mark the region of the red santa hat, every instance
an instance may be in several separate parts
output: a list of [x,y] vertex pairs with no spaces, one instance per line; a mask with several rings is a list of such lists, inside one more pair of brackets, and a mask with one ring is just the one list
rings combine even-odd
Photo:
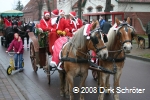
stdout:
[[72,16],[72,17],[76,17],[76,12],[73,11],[68,14]]
[[50,13],[55,16],[58,16],[59,12],[59,10],[57,9],[54,10]]
[[49,15],[51,14],[47,11],[45,11],[44,14],[44,16]]
[[64,14],[65,14],[64,10],[59,10],[59,15]]

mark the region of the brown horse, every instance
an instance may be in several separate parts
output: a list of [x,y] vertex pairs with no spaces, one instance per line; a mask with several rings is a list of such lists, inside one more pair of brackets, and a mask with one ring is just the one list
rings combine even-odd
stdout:
[[[125,53],[129,53],[130,52],[132,48],[132,43],[131,45],[132,38],[134,34],[134,28],[129,25],[130,21],[130,18],[127,18],[127,22],[121,23],[116,17],[116,24],[109,30],[108,35],[108,42],[106,44],[107,48],[109,52],[108,55],[110,56],[105,60],[101,60],[100,58],[99,62],[100,66],[104,67],[105,68],[111,72],[109,73],[99,72],[98,75],[98,85],[102,88],[98,91],[102,93],[99,94],[98,100],[104,100],[104,93],[114,93],[114,100],[119,100],[119,94],[117,92],[116,88],[120,86],[119,84],[121,75],[122,74],[122,70],[124,65],[125,57]],[[110,74],[113,74],[114,76],[114,91],[107,91],[110,89],[109,80]],[[116,31],[113,31],[117,23],[117,27]]]
[[[66,91],[66,95],[68,95],[68,84],[69,86],[69,90],[70,100],[74,100],[73,89],[74,83],[73,81],[76,76],[80,76],[81,78],[80,84],[80,88],[85,86],[85,81],[87,77],[88,73],[89,63],[88,65],[89,56],[90,56],[88,52],[90,51],[88,50],[92,50],[96,52],[97,56],[103,58],[101,59],[106,59],[108,56],[108,52],[103,40],[101,32],[96,27],[98,23],[94,22],[91,27],[90,30],[90,38],[86,38],[88,37],[83,35],[85,27],[86,26],[81,27],[70,40],[65,46],[62,50],[62,58],[66,59],[62,61],[65,61],[63,62],[64,72],[63,71],[59,71],[60,75],[61,87],[60,93],[62,97]],[[80,100],[84,100],[84,98],[83,94],[80,94]],[[65,87],[65,83],[69,83],[67,84],[66,85],[66,90]],[[65,80],[66,77],[66,82]]]

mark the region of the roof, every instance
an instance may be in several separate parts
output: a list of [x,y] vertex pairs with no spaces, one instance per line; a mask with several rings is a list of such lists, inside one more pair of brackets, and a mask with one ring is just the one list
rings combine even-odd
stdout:
[[[77,8],[78,6],[78,1],[71,7],[73,8]],[[87,0],[82,0],[82,7],[84,7]]]
[[34,0],[30,0],[26,6],[24,7],[22,11],[24,12],[24,13],[37,11],[38,7],[37,9],[37,2],[36,4]]
[[150,0],[116,0],[117,2],[124,3],[150,3]]
[[123,12],[95,12],[97,13],[93,13],[83,14],[83,16],[88,16],[101,15],[121,15],[125,13]]
[[4,12],[3,13],[2,11],[1,16],[5,17],[6,16],[23,16],[23,12],[22,11],[14,10],[9,10]]

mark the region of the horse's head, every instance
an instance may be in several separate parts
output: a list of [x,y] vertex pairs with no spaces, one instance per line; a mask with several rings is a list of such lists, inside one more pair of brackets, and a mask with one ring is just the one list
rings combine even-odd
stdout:
[[116,31],[118,38],[119,36],[118,40],[119,38],[122,45],[122,47],[125,53],[130,53],[130,52],[132,48],[132,42],[131,44],[133,36],[135,32],[133,27],[129,25],[130,23],[130,18],[128,17],[126,22],[122,23],[116,18],[116,23],[118,27]]
[[98,22],[97,24],[97,21],[93,23],[90,30],[90,36],[88,48],[91,50],[95,51],[97,55],[103,59],[106,59],[108,56],[108,51],[105,45],[103,38],[103,36],[99,27],[98,28],[99,24]]

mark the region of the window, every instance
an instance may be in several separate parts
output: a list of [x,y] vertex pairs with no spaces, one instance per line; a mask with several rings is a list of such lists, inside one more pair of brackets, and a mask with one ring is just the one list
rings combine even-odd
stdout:
[[115,5],[111,4],[111,10],[109,11],[113,11],[114,10],[114,6]]
[[92,12],[93,8],[93,6],[92,8],[91,6],[87,8],[88,12]]
[[97,9],[97,12],[101,12],[102,10],[101,6],[100,8],[99,6]]
[[96,8],[97,12],[101,12],[103,7],[100,5],[99,4]]

